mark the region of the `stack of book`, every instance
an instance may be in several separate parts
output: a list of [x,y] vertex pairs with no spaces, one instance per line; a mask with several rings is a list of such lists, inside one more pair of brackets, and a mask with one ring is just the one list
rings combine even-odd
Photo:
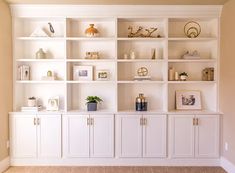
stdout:
[[21,107],[21,111],[24,112],[35,112],[40,111],[40,108],[39,107],[35,107],[23,106],[25,107]]
[[141,81],[146,80],[151,80],[151,76],[135,76],[134,79],[135,80]]
[[22,65],[18,67],[18,80],[30,80],[30,67],[27,65]]

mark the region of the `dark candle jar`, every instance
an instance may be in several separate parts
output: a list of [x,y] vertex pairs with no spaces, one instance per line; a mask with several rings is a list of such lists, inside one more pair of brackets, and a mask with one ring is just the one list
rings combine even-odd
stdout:
[[147,101],[145,97],[144,98],[144,94],[140,93],[138,97],[136,97],[136,106],[135,104],[136,107],[136,111],[147,111]]

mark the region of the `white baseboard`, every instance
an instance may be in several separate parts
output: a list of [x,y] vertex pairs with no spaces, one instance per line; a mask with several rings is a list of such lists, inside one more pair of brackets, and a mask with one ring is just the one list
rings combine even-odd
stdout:
[[220,162],[221,160],[221,167],[229,173],[235,173],[235,165],[226,159],[227,158],[221,157]]
[[144,158],[124,158],[126,159],[120,158],[112,158],[108,159],[102,158],[71,158],[49,159],[44,158],[38,159],[32,159],[28,158],[20,159],[22,158],[19,158],[15,159],[11,159],[11,166],[49,166],[47,165],[54,166],[220,166],[220,159],[174,159],[166,158],[162,159]]
[[9,168],[10,164],[10,157],[7,157],[1,161],[0,162],[0,173],[1,173],[7,169]]

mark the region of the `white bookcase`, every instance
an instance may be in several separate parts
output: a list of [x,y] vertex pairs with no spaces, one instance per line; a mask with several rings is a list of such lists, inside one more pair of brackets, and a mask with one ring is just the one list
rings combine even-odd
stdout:
[[[20,107],[25,105],[27,98],[31,96],[37,97],[43,106],[46,107],[47,99],[53,96],[60,96],[60,110],[65,112],[70,111],[82,111],[86,110],[85,99],[88,95],[99,95],[104,101],[100,106],[99,111],[119,112],[128,111],[135,111],[135,97],[140,93],[144,93],[148,100],[149,105],[148,112],[167,112],[175,110],[175,91],[185,89],[200,90],[202,94],[202,106],[204,111],[218,111],[218,94],[219,30],[219,18],[213,17],[189,18],[175,17],[155,17],[151,16],[143,17],[93,17],[20,17],[16,16],[13,21],[14,43],[14,69],[15,78],[14,111],[20,110]],[[73,81],[73,65],[84,65],[93,66],[93,81]],[[155,38],[128,38],[128,27],[132,25],[135,30],[139,25],[144,28],[157,27],[158,29],[154,34]],[[198,38],[187,38],[183,32],[184,26],[189,21],[195,21],[200,24],[202,31]],[[54,26],[55,34],[51,37],[30,37],[30,34],[38,27],[48,29],[48,21]],[[172,67],[179,72],[185,71],[190,75],[187,81],[168,81],[168,68]],[[21,81],[17,80],[17,67],[20,65],[29,65],[31,70],[29,81]],[[137,75],[137,69],[141,67],[147,67],[152,81],[135,81],[133,77]],[[214,67],[215,70],[214,81],[202,81],[202,70],[207,67]],[[89,38],[85,36],[85,29],[88,28],[90,23],[94,23],[100,32],[99,37]],[[110,75],[109,81],[98,81],[95,76],[96,70],[109,69]],[[181,58],[182,54],[187,51],[193,51],[196,50],[201,54],[201,59],[190,60]],[[58,80],[54,81],[45,81],[41,80],[44,74],[44,77],[49,69],[58,75]],[[90,60],[84,58],[87,51],[97,51],[100,55],[100,59]],[[35,53],[39,48],[43,48],[46,52],[46,59],[35,59]],[[135,59],[124,59],[124,54],[129,55],[130,51],[135,51]],[[151,59],[151,49],[157,49],[157,55],[156,59]]]
[[[33,158],[28,160],[24,157],[24,153],[17,158],[14,154],[15,143],[12,144],[13,152],[11,151],[13,165],[36,164],[50,164],[109,165],[180,165],[184,163],[190,165],[217,165],[219,154],[219,78],[220,18],[221,6],[105,6],[56,6],[12,5],[13,25],[13,59],[14,98],[13,113],[11,113],[11,142],[16,139],[14,119],[18,121],[24,126],[23,119],[17,117],[28,115],[29,126],[38,127],[34,122],[35,116],[40,118],[49,115],[62,115],[61,137],[62,157],[60,152],[54,153],[58,160],[37,160],[36,149],[31,146]],[[176,90],[197,90],[201,91],[202,110],[196,111],[191,110],[185,111],[176,110]],[[73,80],[73,69],[74,65],[87,66],[93,66],[93,80]],[[142,37],[128,37],[128,26],[133,26],[134,31],[140,26],[144,28],[158,27],[157,31],[153,34],[154,38]],[[201,34],[196,38],[187,38],[184,33],[184,25],[191,20],[201,24]],[[36,96],[39,105],[43,105],[44,110],[36,113],[26,112],[20,112],[22,106],[26,106],[28,97]],[[98,112],[86,112],[86,96],[95,95],[100,97],[104,100],[98,107]],[[148,105],[148,111],[135,112],[135,100],[139,93],[143,93],[147,97]],[[179,73],[184,71],[189,74],[187,81],[168,81],[168,70],[172,67]],[[49,29],[49,21],[52,25],[56,33],[50,37],[30,37],[31,33],[37,28]],[[18,68],[21,64],[30,66],[30,80],[17,80]],[[59,95],[59,111],[46,111],[48,99]],[[202,81],[202,70],[208,67],[214,67],[214,81]],[[151,80],[141,81],[134,80],[140,67],[146,67]],[[92,23],[99,31],[99,37],[86,37],[85,31]],[[187,51],[193,52],[196,49],[200,54],[201,59],[181,59],[182,55]],[[110,74],[109,80],[98,80],[95,73],[99,70],[108,70]],[[57,80],[49,81],[41,79],[49,70],[57,75]],[[86,134],[84,138],[87,143],[77,147],[78,139],[68,137]],[[100,59],[85,59],[86,52],[99,52]],[[36,52],[42,47],[46,54],[46,59],[36,59]],[[124,58],[124,54],[130,55],[131,50],[135,52],[135,58]],[[103,142],[111,150],[105,153],[104,145],[98,142]],[[152,59],[151,53],[154,48],[156,52],[156,58]],[[104,135],[109,132],[106,139],[99,137]],[[204,134],[207,126],[212,128]],[[78,126],[81,131],[77,134]],[[134,142],[140,145],[133,146]],[[196,134],[201,131],[202,135]],[[208,139],[201,143],[204,138]],[[134,136],[135,140],[129,138]],[[85,154],[86,159],[82,158]]]

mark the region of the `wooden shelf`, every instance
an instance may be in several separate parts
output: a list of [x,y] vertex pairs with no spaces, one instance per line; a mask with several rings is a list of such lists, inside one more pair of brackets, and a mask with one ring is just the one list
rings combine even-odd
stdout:
[[216,84],[216,81],[168,81],[169,84]]
[[136,81],[117,81],[117,83],[122,84],[163,84],[166,82],[162,81],[156,81],[146,80],[140,81],[134,80]]
[[59,59],[60,58],[56,59],[16,59],[17,62],[63,62],[66,60],[61,58]]
[[117,62],[166,62],[166,60],[162,59],[118,59]]
[[135,37],[130,38],[126,37],[120,37],[116,39],[119,41],[163,41],[167,39],[165,38],[149,38]]
[[66,37],[65,39],[69,41],[114,41],[115,39],[115,37]]
[[188,63],[195,62],[204,63],[213,62],[213,63],[217,61],[216,59],[168,59],[168,62],[173,63]]
[[65,37],[17,37],[17,40],[28,41],[64,41],[65,39]]
[[167,39],[170,41],[214,41],[218,39],[214,37],[202,37],[194,38],[180,37],[171,37]]
[[57,81],[59,80],[49,81],[35,80],[28,80],[30,81],[22,80],[17,80],[16,83],[23,84],[65,84],[65,81]]
[[65,61],[70,62],[116,62],[116,60],[114,59],[68,59]]

